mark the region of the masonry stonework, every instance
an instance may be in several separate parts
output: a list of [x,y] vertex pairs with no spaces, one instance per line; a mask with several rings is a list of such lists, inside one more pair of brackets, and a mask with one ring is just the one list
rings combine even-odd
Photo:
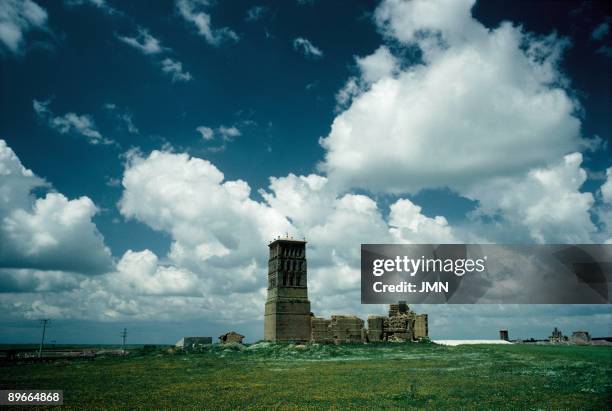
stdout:
[[390,305],[388,316],[369,316],[367,322],[367,330],[362,319],[351,315],[332,315],[331,319],[316,317],[310,312],[310,303],[308,299],[307,281],[306,242],[287,238],[278,238],[269,244],[268,283],[268,294],[265,306],[264,327],[264,339],[270,341],[332,343],[350,343],[396,341],[412,341],[428,337],[428,314],[417,314],[411,310],[405,302]]
[[264,328],[264,339],[270,341],[309,341],[311,332],[310,303],[308,299],[307,287],[306,242],[292,239],[278,239],[269,244],[268,283],[268,297],[265,305]]

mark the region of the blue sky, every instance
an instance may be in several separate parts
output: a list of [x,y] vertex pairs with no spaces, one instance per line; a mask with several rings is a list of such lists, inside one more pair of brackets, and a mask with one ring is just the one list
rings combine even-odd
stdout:
[[[610,106],[611,16],[602,3],[482,2],[406,2],[264,1],[168,1],[147,5],[98,0],[4,2],[0,7],[0,160],[0,188],[3,195],[0,261],[0,342],[34,341],[38,334],[36,318],[52,317],[56,328],[69,342],[115,341],[111,330],[131,327],[138,341],[172,342],[187,334],[216,335],[233,327],[253,339],[261,338],[267,240],[285,232],[310,239],[310,296],[316,314],[385,312],[385,308],[359,305],[358,254],[361,242],[423,242],[573,243],[610,241],[612,221],[612,184],[610,176]],[[546,335],[553,326],[591,329],[596,334],[609,334],[612,311],[606,306],[421,307],[417,310],[430,313],[432,335],[446,338],[493,337],[500,326],[523,337]]]

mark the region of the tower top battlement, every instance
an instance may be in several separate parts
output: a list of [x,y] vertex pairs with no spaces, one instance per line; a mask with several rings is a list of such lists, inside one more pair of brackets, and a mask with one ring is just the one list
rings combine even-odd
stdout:
[[274,239],[268,243],[268,246],[271,247],[276,244],[279,243],[291,243],[304,245],[308,242],[304,239],[303,240],[291,238],[285,238],[282,237]]

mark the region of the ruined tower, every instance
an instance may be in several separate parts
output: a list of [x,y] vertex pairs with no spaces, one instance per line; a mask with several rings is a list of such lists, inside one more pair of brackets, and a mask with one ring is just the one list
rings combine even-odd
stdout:
[[311,326],[310,303],[308,299],[307,286],[306,241],[295,240],[285,238],[275,240],[269,244],[268,287],[268,294],[265,306],[264,329],[264,339],[270,341],[310,341]]

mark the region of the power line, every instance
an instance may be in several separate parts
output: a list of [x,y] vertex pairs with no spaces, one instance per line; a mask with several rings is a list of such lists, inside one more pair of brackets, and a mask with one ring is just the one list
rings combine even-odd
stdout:
[[40,322],[42,323],[43,327],[42,336],[40,345],[39,350],[39,358],[42,358],[42,351],[44,343],[45,334],[47,325],[52,320],[48,319],[41,319]]
[[125,354],[125,345],[127,334],[127,328],[124,328],[120,335],[122,338],[122,354]]

